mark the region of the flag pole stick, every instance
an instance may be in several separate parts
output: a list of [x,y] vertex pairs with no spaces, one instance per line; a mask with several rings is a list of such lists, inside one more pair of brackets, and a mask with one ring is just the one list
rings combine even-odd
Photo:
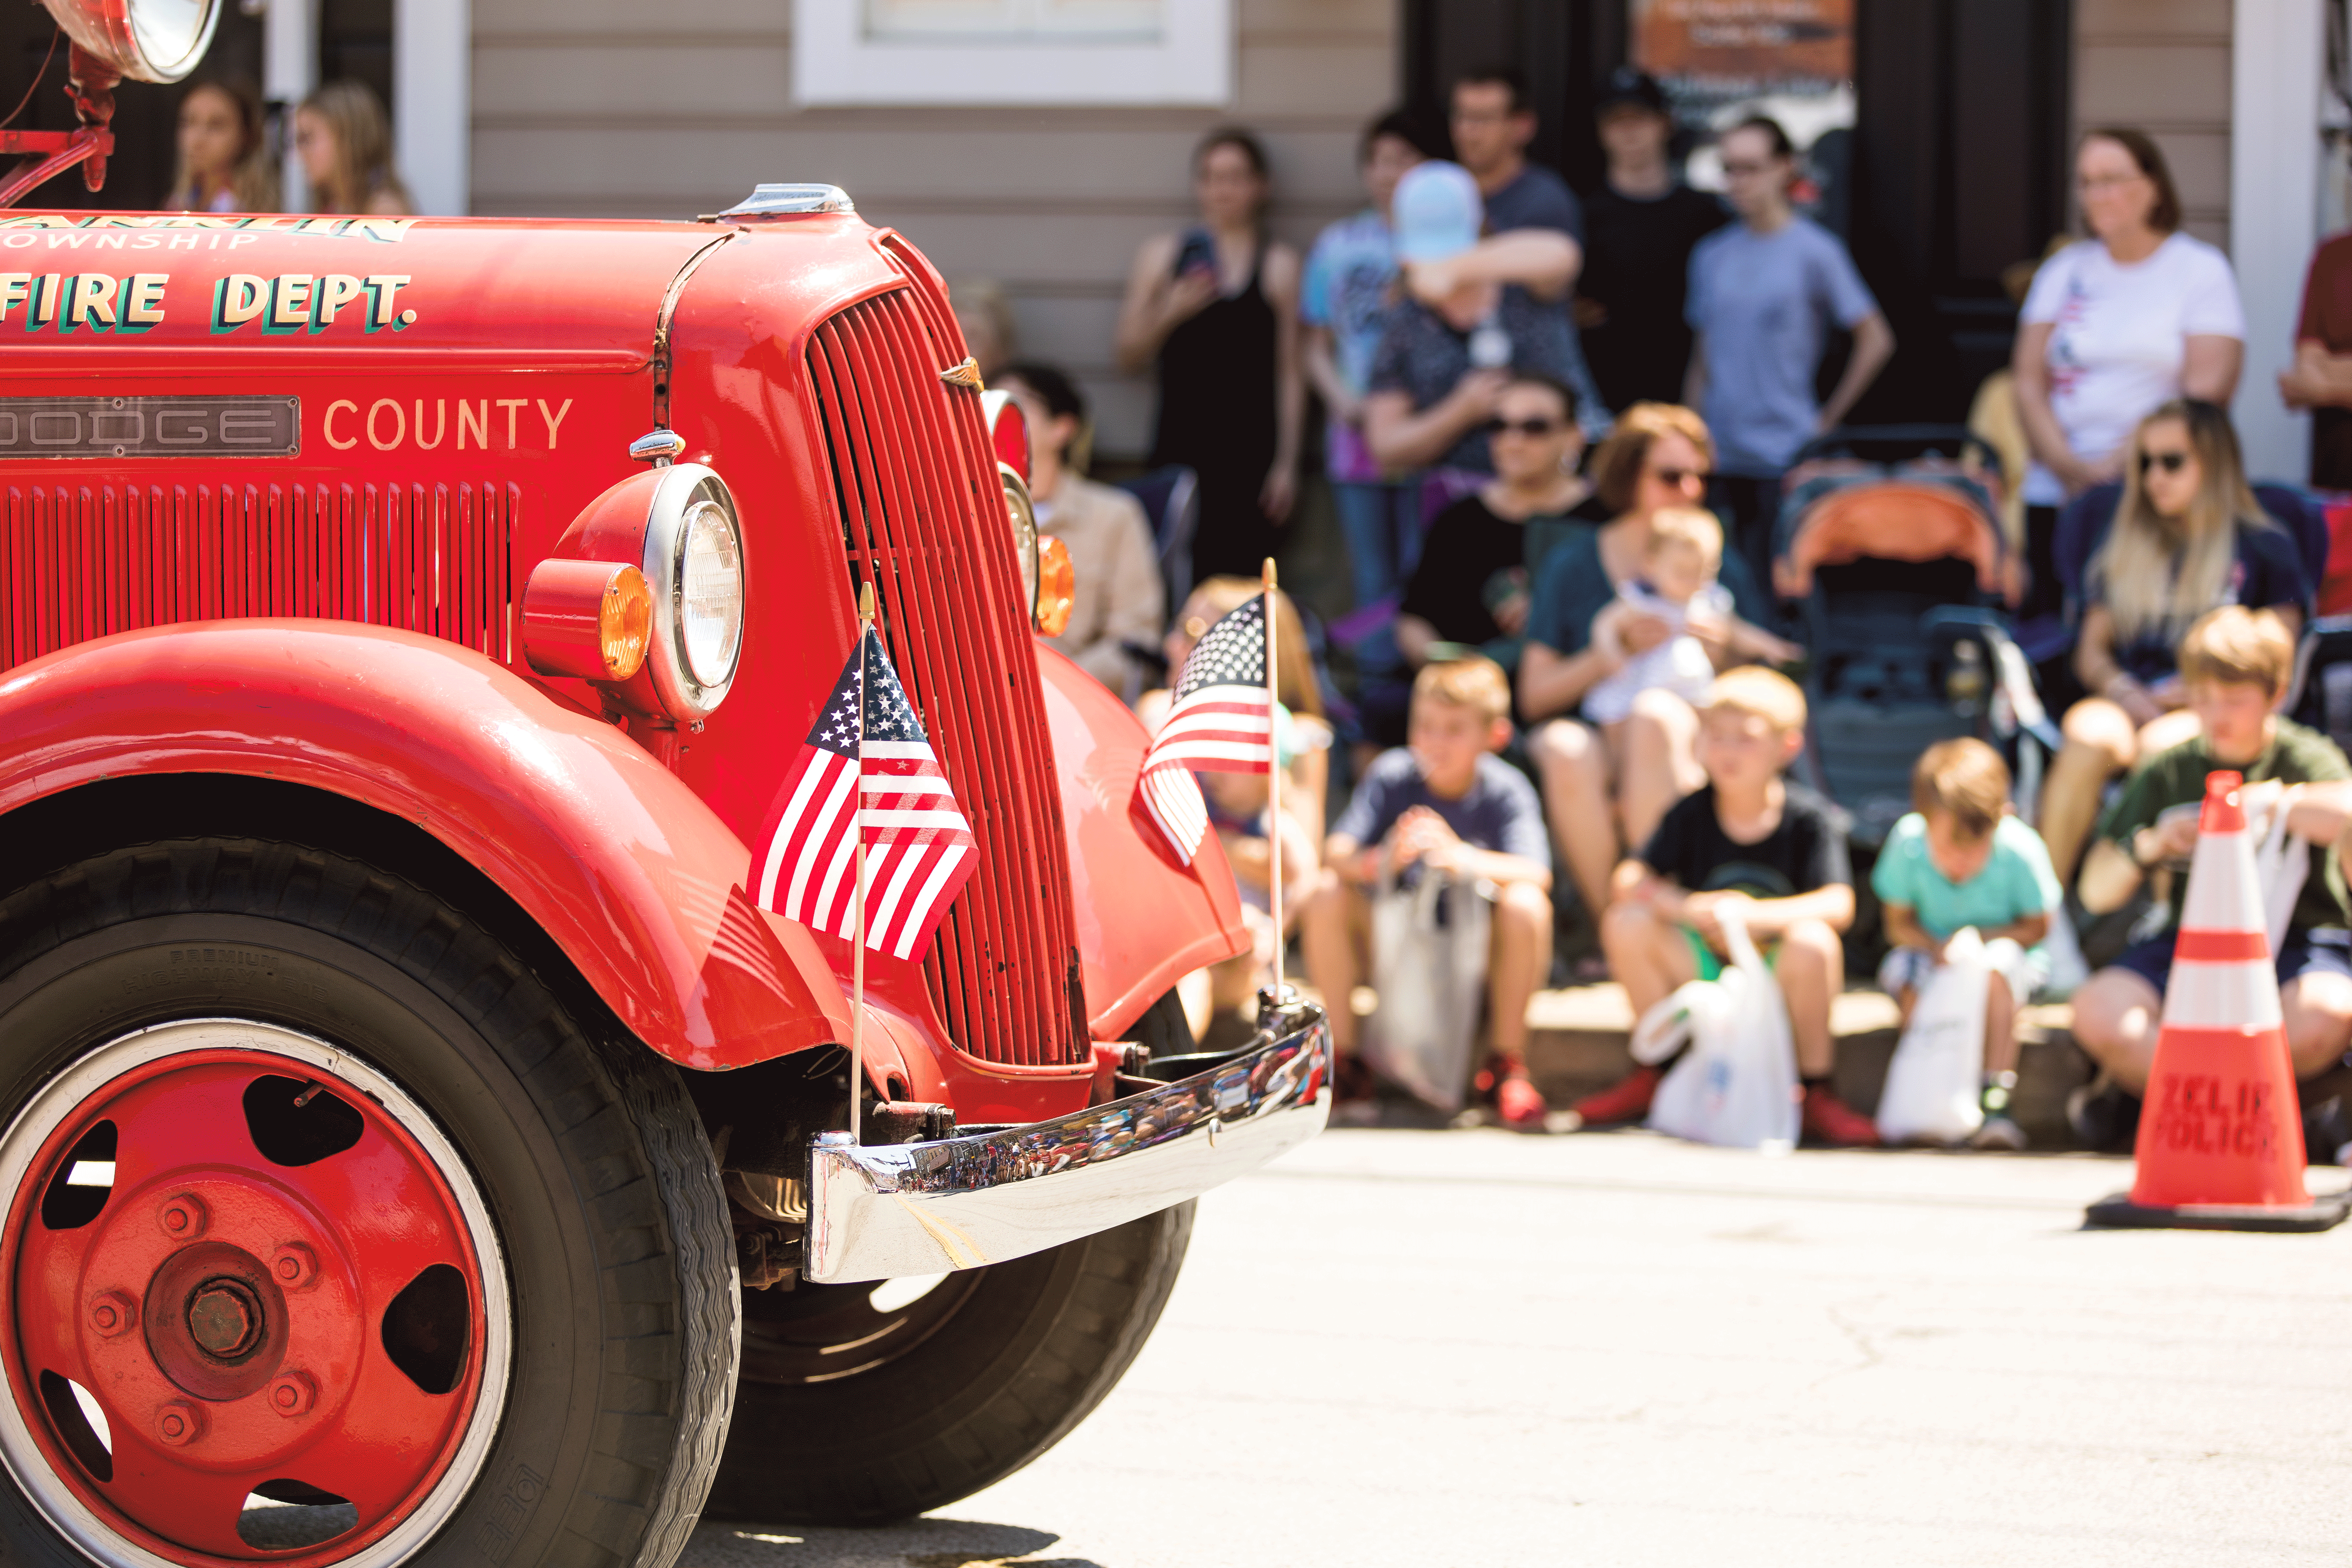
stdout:
[[866,929],[866,858],[864,830],[864,742],[866,724],[867,637],[872,630],[876,615],[875,593],[870,581],[860,584],[857,647],[857,721],[856,779],[856,803],[853,817],[856,932],[854,950],[848,1118],[848,1132],[853,1145],[861,1141],[861,1101],[864,1084],[862,1038],[864,1016],[863,1000]]
[[1277,574],[1274,558],[1264,558],[1263,568],[1265,672],[1269,706],[1268,725],[1269,768],[1268,841],[1270,858],[1269,902],[1274,930],[1274,991],[1276,1006],[1282,1004],[1285,992],[1285,931],[1283,921],[1283,882],[1280,786],[1282,776],[1275,714],[1278,690],[1276,658],[1276,612]]

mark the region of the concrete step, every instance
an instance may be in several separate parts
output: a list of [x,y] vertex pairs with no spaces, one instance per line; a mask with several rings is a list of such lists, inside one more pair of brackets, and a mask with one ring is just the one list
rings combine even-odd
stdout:
[[[1552,1105],[1559,1108],[1617,1081],[1634,1068],[1629,1041],[1635,1016],[1621,984],[1607,983],[1539,992],[1529,1004],[1528,1071]],[[2070,1038],[2071,1008],[2063,1003],[2027,1007],[2020,1018],[2019,1083],[2012,1111],[2037,1150],[2061,1150],[2074,1147],[2063,1112],[2067,1093],[2094,1076],[2090,1061]],[[1831,1019],[1837,1044],[1834,1082],[1840,1096],[1860,1111],[1874,1113],[1900,1032],[1899,1010],[1893,999],[1873,987],[1857,987],[1837,997]],[[1378,999],[1368,987],[1359,987],[1351,1000],[1358,1017],[1369,1016]]]
[[[1553,1105],[1561,1106],[1616,1081],[1634,1067],[1628,1045],[1634,1016],[1622,986],[1610,983],[1539,993],[1529,1005],[1528,1072]],[[2067,1092],[2092,1077],[2091,1064],[2068,1036],[2072,1009],[2059,1004],[2028,1008],[2021,1019],[2020,1080],[2012,1111],[2037,1148],[2071,1147],[2063,1112]],[[1874,1110],[1899,1035],[1899,1012],[1893,999],[1874,989],[1857,988],[1837,997],[1831,1020],[1837,1041],[1835,1086],[1845,1102],[1866,1113]]]

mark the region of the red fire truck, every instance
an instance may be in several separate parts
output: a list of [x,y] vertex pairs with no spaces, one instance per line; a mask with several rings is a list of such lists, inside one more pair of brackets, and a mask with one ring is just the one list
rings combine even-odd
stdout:
[[[1058,593],[1026,502],[1018,419],[978,386],[935,270],[831,187],[784,185],[695,223],[596,223],[0,211],[0,1556],[37,1564],[669,1563],[698,1514],[851,1522],[915,1513],[988,1485],[1065,1436],[1112,1386],[1155,1323],[1186,1247],[1192,1196],[1313,1134],[1325,1119],[1328,1037],[1315,1007],[1268,996],[1246,1050],[1196,1056],[1171,987],[1245,945],[1230,872],[1213,847],[1189,868],[1170,854],[1134,798],[1146,738],[1118,700],[1031,635]],[[748,846],[853,643],[860,585],[876,589],[883,638],[975,832],[977,867],[919,963],[868,953],[860,1081],[851,1083],[852,951],[751,901]],[[48,0],[69,31],[83,130],[50,141],[0,132],[0,150],[100,165],[112,77],[184,71],[205,4]]]

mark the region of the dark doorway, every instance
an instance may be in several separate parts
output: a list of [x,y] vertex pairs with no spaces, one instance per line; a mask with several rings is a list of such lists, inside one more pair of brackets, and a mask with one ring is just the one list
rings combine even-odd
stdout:
[[374,93],[389,117],[394,99],[394,0],[322,0],[320,11],[320,55],[318,81],[322,84],[350,78],[365,83]]
[[[21,205],[83,210],[141,210],[159,207],[169,195],[176,166],[175,139],[179,103],[189,84],[161,85],[125,80],[116,89],[113,124],[116,140],[102,194],[88,192],[80,170],[71,171],[27,195]],[[68,69],[67,44],[59,38],[52,55],[49,47],[57,30],[48,12],[35,4],[0,4],[0,116],[32,91],[14,127],[68,132],[77,121],[64,89]],[[213,44],[192,79],[237,79],[258,83],[262,66],[262,22],[234,4],[224,5]],[[33,87],[47,55],[47,71]]]
[[1863,0],[1857,19],[1856,250],[1865,276],[1881,292],[1906,351],[1889,369],[1880,398],[1901,417],[1959,418],[1982,377],[2008,361],[2017,309],[2002,289],[2003,269],[2035,258],[2065,222],[2072,0]]

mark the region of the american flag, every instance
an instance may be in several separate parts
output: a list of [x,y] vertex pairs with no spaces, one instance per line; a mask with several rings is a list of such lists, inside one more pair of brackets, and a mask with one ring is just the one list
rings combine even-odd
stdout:
[[1182,861],[1189,864],[1206,834],[1209,816],[1192,770],[1265,773],[1272,770],[1272,708],[1267,689],[1265,597],[1255,595],[1209,627],[1182,665],[1168,713],[1145,760],[1139,783],[1148,808]]
[[[855,941],[856,920],[854,822],[860,818],[866,851],[866,947],[904,959],[918,958],[974,865],[975,839],[877,637],[870,627],[862,632],[863,682],[858,654],[853,653],[779,794],[752,852],[757,904],[813,929]],[[861,782],[859,706],[862,683],[865,717]]]

